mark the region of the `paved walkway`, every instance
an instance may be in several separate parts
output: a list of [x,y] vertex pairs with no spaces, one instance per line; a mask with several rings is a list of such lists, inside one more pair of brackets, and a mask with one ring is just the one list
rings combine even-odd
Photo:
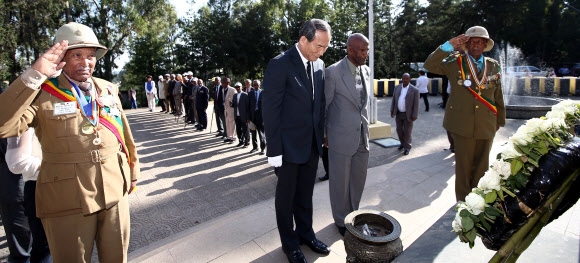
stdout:
[[[132,222],[129,262],[285,262],[276,228],[273,197],[275,190],[276,178],[264,155],[249,154],[250,148],[238,148],[215,137],[215,132],[197,132],[167,114],[140,109],[126,111],[136,140],[141,163],[142,173],[137,192],[130,196]],[[445,130],[441,127],[443,111],[435,106],[442,100],[438,97],[430,97],[431,112],[424,112],[423,107],[413,131],[413,149],[407,157],[395,148],[385,148],[371,143],[368,180],[360,207],[385,211],[396,218],[402,225],[402,240],[406,251],[399,257],[398,262],[449,262],[448,254],[462,262],[484,262],[491,257],[480,242],[470,254],[467,244],[460,243],[453,235],[442,239],[427,238],[430,233],[450,233],[450,210],[454,204],[454,155],[444,150],[448,145]],[[327,182],[316,182],[314,194],[314,229],[319,239],[331,246],[332,252],[329,256],[319,257],[307,248],[303,249],[309,261],[324,262],[344,262],[346,255],[341,237],[332,223]],[[549,225],[534,244],[542,244],[544,232],[554,231],[557,241],[564,237],[575,249],[551,250],[547,252],[571,256],[576,260],[558,262],[578,262],[578,248],[580,213],[575,207],[560,219]],[[507,127],[499,130],[492,151],[497,152],[499,146],[524,122],[520,120],[508,120]],[[388,113],[391,97],[378,100],[379,120],[392,124],[394,133],[394,122]],[[5,239],[0,239],[0,260],[5,260],[7,252]],[[420,251],[423,258],[413,255],[412,251]],[[325,173],[320,162],[318,176]],[[417,244],[427,244],[425,249]]]

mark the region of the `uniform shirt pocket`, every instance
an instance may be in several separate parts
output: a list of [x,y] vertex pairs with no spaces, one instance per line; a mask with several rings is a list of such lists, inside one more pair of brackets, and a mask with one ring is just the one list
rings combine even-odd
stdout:
[[45,110],[46,124],[45,130],[48,131],[53,132],[56,138],[60,138],[73,136],[77,136],[79,129],[78,125],[79,121],[80,111],[81,110],[77,109],[74,113],[59,115],[54,115],[54,110]]

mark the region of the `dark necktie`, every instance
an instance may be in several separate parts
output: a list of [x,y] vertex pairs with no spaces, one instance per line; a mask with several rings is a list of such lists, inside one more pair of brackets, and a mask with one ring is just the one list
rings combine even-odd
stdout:
[[362,90],[360,95],[361,97],[361,108],[364,108],[364,106],[366,102],[367,93],[366,90],[366,85],[365,80],[362,73],[362,67],[359,67],[359,74],[362,84]]
[[311,63],[309,60],[307,63],[307,73],[309,81],[309,85],[307,85],[309,88],[310,96],[313,97],[313,85],[312,72]]

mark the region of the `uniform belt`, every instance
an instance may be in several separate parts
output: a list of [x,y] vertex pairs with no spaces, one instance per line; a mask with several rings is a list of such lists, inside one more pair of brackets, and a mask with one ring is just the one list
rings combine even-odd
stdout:
[[121,151],[120,145],[118,144],[115,146],[98,149],[92,150],[87,153],[57,153],[43,152],[42,158],[43,162],[54,163],[74,163],[91,162],[95,163],[99,162],[104,163],[105,160]]

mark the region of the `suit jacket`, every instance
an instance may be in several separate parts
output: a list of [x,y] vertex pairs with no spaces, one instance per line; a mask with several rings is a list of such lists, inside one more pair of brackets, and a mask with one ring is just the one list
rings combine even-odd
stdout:
[[[93,145],[96,134],[85,134],[81,132],[83,125],[88,122],[78,108],[72,113],[56,115],[54,105],[63,101],[41,89],[33,89],[26,86],[23,79],[18,77],[0,97],[0,105],[4,105],[0,115],[0,137],[11,137],[18,136],[27,130],[29,126],[35,127],[35,131],[42,148],[43,159],[37,182],[36,195],[37,216],[40,218],[62,216],[80,213],[87,215],[114,206],[128,191],[132,180],[139,179],[139,163],[132,133],[118,97],[118,89],[113,83],[97,78],[91,78],[105,105],[119,109],[123,128],[122,132],[131,162],[131,168],[125,154],[121,150],[117,137],[109,130],[103,126],[97,131],[102,145]],[[66,76],[62,75],[55,80],[60,88],[70,89],[71,85]]]
[[335,151],[344,155],[353,156],[356,152],[359,146],[359,140],[362,127],[366,148],[368,149],[369,132],[368,127],[369,122],[368,117],[368,107],[370,80],[370,71],[367,65],[362,66],[363,83],[363,87],[366,91],[363,105],[361,105],[361,100],[359,92],[355,89],[355,78],[352,74],[348,65],[348,60],[346,56],[340,61],[326,68],[325,75],[326,120],[326,133],[328,140],[328,145]]
[[322,155],[322,148],[325,118],[324,79],[324,62],[320,59],[313,62],[314,98],[309,88],[307,73],[295,44],[293,47],[271,60],[266,69],[263,84],[263,90],[260,96],[263,97],[263,109],[262,114],[266,136],[268,139],[267,156],[272,157],[282,155],[285,161],[299,164],[308,162],[314,142],[318,152]]
[[[419,105],[419,101],[420,95],[419,91],[416,87],[409,83],[408,90],[405,99],[406,116],[408,121],[412,121],[418,118]],[[398,102],[403,86],[404,85],[400,84],[395,87],[394,95],[391,106],[391,115],[396,115],[398,112]]]
[[[260,90],[260,94],[258,98],[258,101],[256,103],[256,92],[253,88],[248,94],[248,95],[250,102],[250,111],[251,121],[255,124],[261,125],[263,124],[262,111],[262,99],[263,95],[262,90]],[[257,108],[256,106],[257,103]]]
[[196,97],[196,107],[197,109],[206,110],[208,106],[209,96],[209,90],[206,86],[202,86],[198,88],[198,89]]
[[[481,102],[477,100],[468,89],[457,82],[461,77],[456,55],[448,58],[449,53],[438,48],[429,56],[425,62],[424,67],[431,72],[447,76],[451,85],[451,91],[449,99],[447,102],[443,124],[443,127],[450,132],[467,138],[480,139],[493,139],[498,127],[503,127],[505,124],[505,107],[500,79],[487,82],[485,89],[481,90],[481,96],[488,100],[497,107],[497,116]],[[485,56],[485,61],[488,69],[487,76],[495,76],[500,70],[499,63],[495,60]],[[465,63],[464,69],[467,74],[470,70]],[[463,62],[468,60],[467,55],[462,55]],[[472,80],[472,87],[475,87],[475,81]],[[483,76],[481,71],[479,78]]]
[[246,123],[248,119],[249,120],[250,111],[248,94],[245,92],[241,92],[240,94],[239,103],[237,99],[237,94],[234,95],[233,100],[232,107],[234,107],[234,116],[240,116],[242,122]]

